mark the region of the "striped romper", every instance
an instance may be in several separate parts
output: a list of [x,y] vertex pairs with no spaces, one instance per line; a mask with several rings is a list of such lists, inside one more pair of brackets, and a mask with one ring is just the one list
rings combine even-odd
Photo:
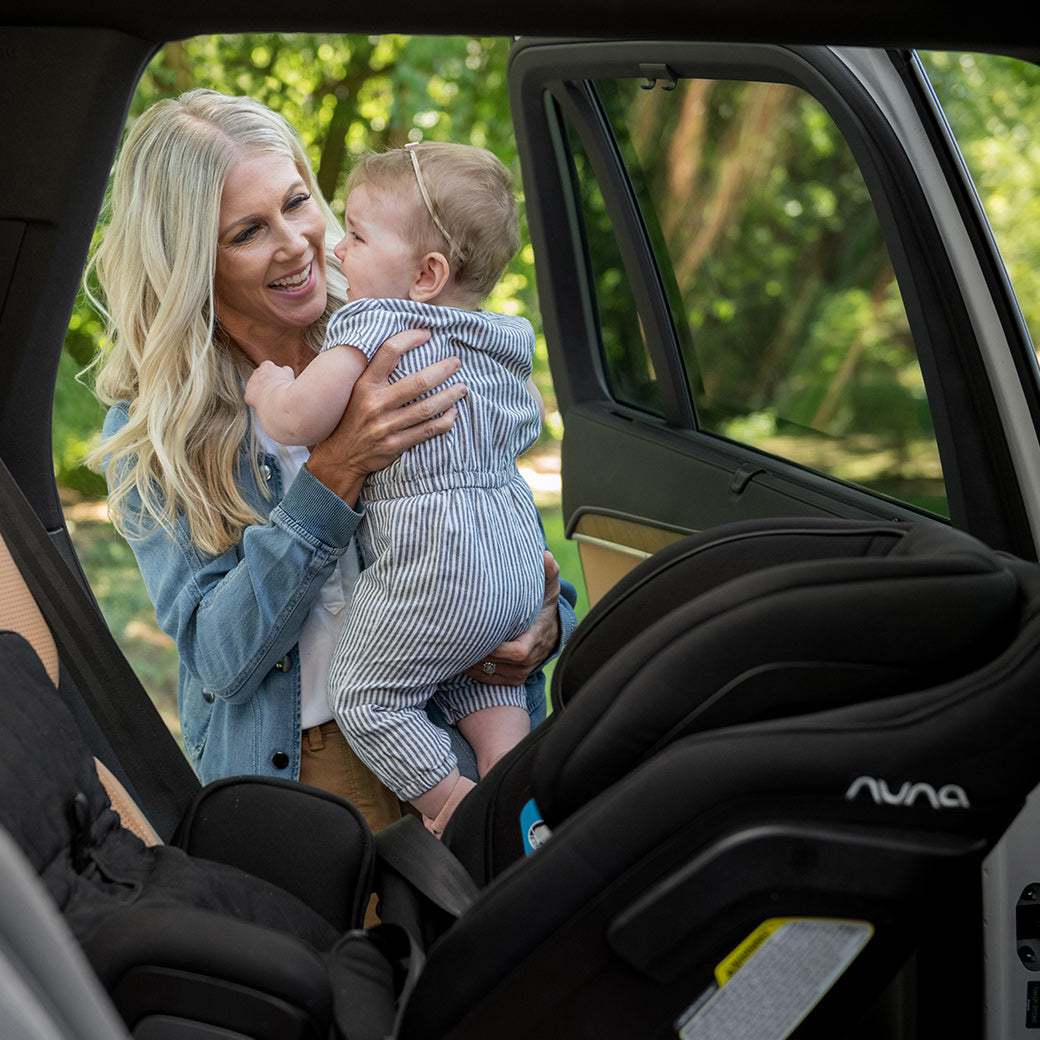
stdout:
[[359,758],[404,801],[419,796],[448,775],[457,763],[447,733],[430,722],[422,708],[433,698],[451,723],[481,708],[500,705],[526,707],[525,689],[483,684],[460,674],[506,640],[516,637],[533,623],[544,597],[544,536],[532,494],[518,471],[515,460],[538,438],[540,410],[525,384],[532,371],[534,336],[530,324],[523,318],[404,301],[363,299],[338,310],[328,325],[325,350],[336,344],[356,345],[369,359],[384,340],[402,329],[429,328],[432,339],[404,355],[392,380],[454,354],[462,368],[449,382],[465,381],[467,390],[451,432],[408,449],[396,462],[367,478],[363,492],[365,517],[357,531],[365,566],[355,587],[331,665],[328,692],[330,707]]

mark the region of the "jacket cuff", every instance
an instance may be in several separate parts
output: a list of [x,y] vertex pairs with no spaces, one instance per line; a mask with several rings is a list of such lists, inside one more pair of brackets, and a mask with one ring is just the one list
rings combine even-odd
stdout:
[[305,466],[301,468],[279,504],[275,508],[272,515],[279,516],[289,527],[302,532],[335,550],[345,550],[364,514],[363,508],[359,510],[354,509],[309,472]]

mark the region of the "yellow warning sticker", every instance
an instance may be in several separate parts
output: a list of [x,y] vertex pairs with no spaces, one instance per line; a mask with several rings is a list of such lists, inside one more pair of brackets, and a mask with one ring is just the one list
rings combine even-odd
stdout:
[[738,971],[762,944],[782,925],[791,918],[773,918],[765,921],[723,960],[716,967],[714,973],[717,982],[721,987]]
[[714,968],[715,983],[700,995],[673,1023],[680,1040],[725,1040],[754,1036],[758,1040],[786,1040],[848,968],[873,935],[873,926],[867,921],[817,918],[775,918],[765,920]]

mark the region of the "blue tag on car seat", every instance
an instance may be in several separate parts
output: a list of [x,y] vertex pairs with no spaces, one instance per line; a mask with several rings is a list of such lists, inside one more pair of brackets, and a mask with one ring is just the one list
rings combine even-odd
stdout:
[[542,818],[535,801],[531,799],[522,808],[520,821],[524,850],[527,855],[547,842],[551,835],[551,831]]

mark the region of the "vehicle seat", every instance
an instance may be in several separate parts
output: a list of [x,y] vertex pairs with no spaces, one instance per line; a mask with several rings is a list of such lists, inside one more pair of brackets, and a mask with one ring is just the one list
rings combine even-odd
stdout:
[[[796,518],[746,521],[701,532],[664,549],[629,573],[589,612],[562,653],[553,677],[553,711],[548,720],[512,751],[460,806],[444,839],[481,885],[530,852],[532,828],[540,841],[572,813],[656,753],[687,734],[734,724],[795,715],[930,687],[971,670],[1000,651],[1011,636],[1018,586],[1014,577],[981,542],[937,524]],[[778,616],[776,603],[782,601],[790,613]]]
[[0,537],[0,651],[6,682],[0,694],[0,767],[5,795],[0,801],[0,824],[23,850],[133,1034],[159,1039],[174,1036],[302,1038],[329,1034],[334,1004],[326,953],[347,930],[359,926],[372,886],[374,841],[357,809],[336,797],[296,784],[245,776],[202,788],[171,844],[165,846],[120,782],[90,753],[60,690],[62,669],[50,630]]
[[963,532],[933,524],[800,519],[760,521],[720,527],[666,550],[644,574],[632,575],[570,645],[553,693],[560,721],[541,743],[533,764],[535,796],[547,822],[553,826],[640,763],[687,734],[738,724],[794,716],[933,687],[972,672],[1001,653],[1013,637],[1021,593],[1019,579],[1002,558]]
[[[5,541],[0,536],[0,629],[20,633],[34,650],[55,688],[59,687],[60,671],[58,651],[52,634],[19,572]],[[94,756],[95,768],[121,823],[147,845],[159,844],[162,840],[140,807],[127,791],[123,784],[110,769]]]
[[[831,1037],[855,1034],[861,1016],[902,1014],[872,1035],[976,1035],[982,1032],[979,866],[1040,779],[1040,569],[990,551],[969,537],[929,525],[771,521],[706,531],[635,572],[577,636],[563,665],[585,672],[575,687],[562,675],[563,709],[532,755],[531,788],[554,833],[546,843],[490,880],[475,902],[436,943],[404,1013],[400,1039],[630,1036],[672,1038],[761,1035]],[[698,580],[699,562],[720,580]],[[599,643],[595,660],[579,659]],[[897,1003],[884,998],[904,986]]]

